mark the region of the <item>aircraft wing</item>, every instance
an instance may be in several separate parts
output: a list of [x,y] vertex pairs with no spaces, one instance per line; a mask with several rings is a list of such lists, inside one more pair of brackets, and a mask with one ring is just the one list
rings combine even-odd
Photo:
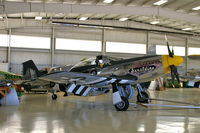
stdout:
[[103,87],[111,84],[115,82],[115,81],[119,82],[117,83],[126,84],[130,83],[129,84],[133,82],[133,80],[119,79],[121,78],[113,77],[105,77],[101,76],[91,75],[84,73],[73,72],[61,71],[62,72],[57,72],[48,74],[40,77],[37,79],[51,82],[60,83],[75,83],[81,85],[94,86],[99,87]]

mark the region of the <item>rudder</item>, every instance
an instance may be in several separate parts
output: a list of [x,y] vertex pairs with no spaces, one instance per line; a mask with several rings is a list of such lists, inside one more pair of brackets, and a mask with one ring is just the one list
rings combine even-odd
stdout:
[[39,77],[43,74],[42,73],[38,71],[38,69],[33,61],[34,60],[29,60],[27,61],[22,63],[23,65],[23,74],[25,79],[33,79],[37,77]]

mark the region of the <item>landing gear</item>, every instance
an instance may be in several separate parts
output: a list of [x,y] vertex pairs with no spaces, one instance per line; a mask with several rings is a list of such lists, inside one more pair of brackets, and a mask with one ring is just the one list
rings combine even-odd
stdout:
[[137,98],[137,102],[144,103],[149,103],[149,97],[148,93],[144,90],[140,84],[137,84],[138,93]]
[[129,102],[127,98],[123,97],[121,97],[122,101],[119,103],[114,105],[117,111],[126,111],[129,107]]
[[56,100],[57,99],[57,95],[55,94],[52,95],[52,100]]
[[112,85],[113,93],[113,103],[117,111],[126,111],[129,107],[129,103],[128,98],[121,94],[120,93],[117,86],[117,83],[113,83]]
[[143,91],[142,92],[138,92],[137,98],[137,102],[144,103],[149,103],[149,94],[148,96],[147,92]]

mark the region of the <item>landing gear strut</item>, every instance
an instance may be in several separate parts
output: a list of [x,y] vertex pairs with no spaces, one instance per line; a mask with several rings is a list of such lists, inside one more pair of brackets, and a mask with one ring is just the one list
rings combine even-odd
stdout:
[[137,102],[144,103],[149,103],[149,96],[147,92],[143,90],[143,89],[140,84],[137,84],[138,93],[137,98]]

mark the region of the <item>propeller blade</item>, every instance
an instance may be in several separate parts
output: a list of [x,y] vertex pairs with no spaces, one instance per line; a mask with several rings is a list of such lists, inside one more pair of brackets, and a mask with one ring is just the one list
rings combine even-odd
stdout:
[[165,39],[167,43],[168,53],[170,57],[173,57],[174,55],[174,51],[172,47],[172,52],[170,49],[168,39],[166,35],[165,34]]
[[174,57],[174,50],[172,46],[172,52],[171,52]]
[[173,57],[174,53],[173,50],[171,51],[167,40],[167,43],[168,53],[170,57]]
[[175,84],[175,76],[171,70],[171,75],[172,83]]
[[173,85],[176,77],[177,82],[180,83],[179,73],[178,75],[177,67],[174,65],[170,65],[171,74]]
[[179,74],[175,75],[176,77],[177,82],[180,83]]

